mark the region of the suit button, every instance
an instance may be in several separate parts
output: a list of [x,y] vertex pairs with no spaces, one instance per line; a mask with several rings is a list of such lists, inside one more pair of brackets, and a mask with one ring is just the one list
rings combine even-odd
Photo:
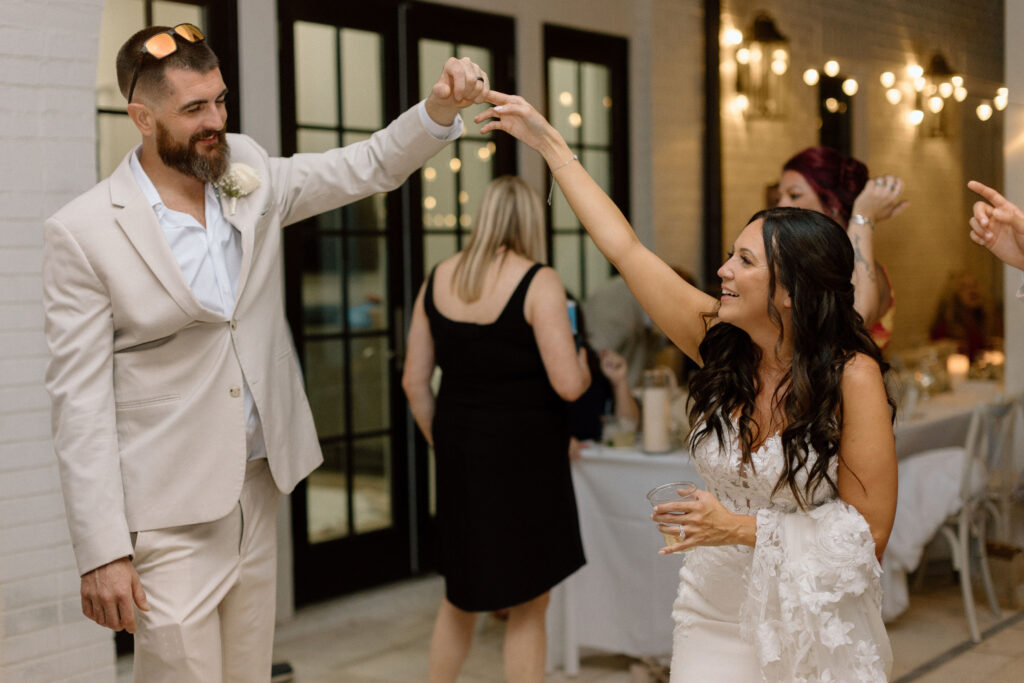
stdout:
[[238,398],[241,394],[241,388],[236,386],[231,388],[229,392],[231,397],[236,398]]
[[237,320],[233,318],[230,322],[230,329],[232,330],[236,330],[237,328]]

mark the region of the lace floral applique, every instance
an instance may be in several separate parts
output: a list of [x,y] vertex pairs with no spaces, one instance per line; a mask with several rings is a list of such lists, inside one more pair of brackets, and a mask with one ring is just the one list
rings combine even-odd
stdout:
[[804,513],[787,513],[766,509],[757,513],[757,542],[748,580],[748,592],[740,613],[741,633],[754,644],[766,681],[884,681],[893,658],[880,613],[880,568],[874,554],[874,543],[866,522],[857,510],[837,499]]

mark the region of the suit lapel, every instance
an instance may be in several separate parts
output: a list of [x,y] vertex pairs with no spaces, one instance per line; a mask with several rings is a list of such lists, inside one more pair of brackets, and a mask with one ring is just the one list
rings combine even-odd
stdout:
[[[204,310],[195,297],[186,281],[161,229],[152,207],[135,181],[126,156],[124,160],[112,174],[110,183],[112,204],[122,210],[115,213],[115,219],[151,271],[179,306],[191,317],[201,320],[208,320],[212,314]],[[220,316],[214,316],[215,320],[221,320]]]

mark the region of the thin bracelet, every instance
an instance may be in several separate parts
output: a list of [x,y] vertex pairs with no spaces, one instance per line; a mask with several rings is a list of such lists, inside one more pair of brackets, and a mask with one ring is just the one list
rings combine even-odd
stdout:
[[554,173],[575,161],[578,161],[578,154],[573,154],[570,159],[560,164],[551,170],[552,179],[551,180],[547,202],[548,206],[552,205],[553,191],[555,183],[554,180]]
[[574,161],[578,161],[578,155],[574,154],[569,159],[551,170],[552,175],[553,174],[568,165]]

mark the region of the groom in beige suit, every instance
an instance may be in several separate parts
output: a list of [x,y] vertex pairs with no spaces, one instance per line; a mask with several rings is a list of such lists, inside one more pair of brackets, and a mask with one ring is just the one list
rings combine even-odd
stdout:
[[373,194],[394,189],[462,130],[459,109],[483,100],[489,86],[484,73],[468,59],[448,61],[430,96],[366,141],[324,153],[273,159],[248,136],[225,134],[225,88],[216,58],[195,26],[145,28],[127,41],[117,56],[118,81],[142,141],[111,175],[46,221],[43,273],[53,430],[70,530],[80,574],[83,614],[106,627],[134,632],[136,681],[235,681],[249,683],[269,680],[274,625],[277,499],[320,464],[322,457],[282,305],[281,227]]

